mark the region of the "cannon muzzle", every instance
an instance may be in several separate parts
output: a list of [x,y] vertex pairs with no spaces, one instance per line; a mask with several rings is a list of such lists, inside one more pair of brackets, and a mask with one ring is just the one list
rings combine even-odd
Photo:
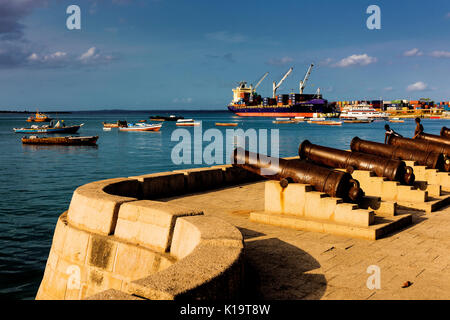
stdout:
[[353,179],[349,173],[327,168],[301,160],[288,160],[272,157],[250,152],[241,148],[236,148],[233,153],[232,164],[272,180],[278,180],[283,188],[292,182],[312,185],[316,191],[323,192],[333,197],[341,198],[347,201],[356,203],[360,202],[364,194],[357,180]]
[[415,178],[412,167],[407,167],[404,161],[358,152],[351,152],[322,146],[313,144],[307,140],[302,142],[299,148],[299,155],[301,159],[311,161],[321,165],[337,168],[346,169],[350,174],[355,169],[373,171],[378,177],[385,177],[389,180],[394,181],[398,181],[403,184],[412,185],[415,180]]

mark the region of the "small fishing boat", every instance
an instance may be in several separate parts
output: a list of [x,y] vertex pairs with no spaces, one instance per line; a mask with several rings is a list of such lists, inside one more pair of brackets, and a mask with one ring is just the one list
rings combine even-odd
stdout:
[[163,124],[149,124],[139,123],[133,124],[129,123],[127,127],[119,127],[119,130],[122,131],[158,131],[161,129],[162,125]]
[[49,117],[46,114],[40,113],[37,111],[34,118],[33,116],[28,117],[26,121],[29,122],[49,122],[53,119]]
[[139,123],[146,123],[146,120],[139,120]]
[[343,122],[346,123],[370,123],[374,121],[374,119],[370,119],[366,118],[366,119],[361,118],[359,119],[353,118],[355,119],[344,119]]
[[91,136],[77,137],[73,136],[59,137],[46,137],[31,136],[27,137],[22,137],[22,144],[46,145],[96,145],[97,140],[99,136]]
[[196,122],[192,119],[180,119],[176,121],[176,126],[196,126],[200,125],[200,122]]
[[331,121],[322,121],[312,122],[318,125],[326,125],[337,126],[341,126],[342,124],[342,122],[340,121],[333,121],[329,120]]
[[103,127],[103,131],[110,131],[113,129],[110,127]]
[[398,118],[392,118],[388,121],[390,122],[397,123],[404,123],[404,120],[402,120]]
[[67,126],[61,125],[59,121],[58,122],[55,126],[51,126],[45,125],[40,127],[35,125],[33,125],[29,128],[13,128],[14,132],[17,133],[28,133],[32,134],[41,133],[45,133],[49,134],[56,133],[76,133],[84,124],[85,123],[78,125],[71,126]]
[[239,124],[237,123],[215,123],[216,126],[236,126]]
[[185,118],[181,116],[171,115],[169,116],[150,116],[150,119],[154,121],[177,121],[181,119],[183,119]]

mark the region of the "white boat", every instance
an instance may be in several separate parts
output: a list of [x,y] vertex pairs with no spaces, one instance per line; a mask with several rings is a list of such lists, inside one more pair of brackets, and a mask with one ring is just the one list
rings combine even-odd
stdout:
[[359,120],[369,119],[378,120],[388,120],[390,116],[386,113],[377,111],[371,105],[367,104],[358,104],[352,105],[345,106],[340,115],[340,119]]
[[122,131],[158,131],[161,129],[162,125],[163,124],[149,124],[141,123],[137,123],[135,124],[128,124],[128,126],[126,127],[120,127],[119,130]]
[[176,121],[176,126],[196,126],[200,125],[200,122],[196,122],[192,119],[180,119]]

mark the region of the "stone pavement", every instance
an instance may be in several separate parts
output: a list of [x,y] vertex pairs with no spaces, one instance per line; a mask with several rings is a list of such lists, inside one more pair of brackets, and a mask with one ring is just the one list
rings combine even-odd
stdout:
[[[255,271],[257,294],[264,299],[450,299],[450,207],[429,214],[419,211],[407,211],[414,214],[412,226],[376,241],[362,240],[284,228],[252,222],[249,218],[249,212],[264,210],[264,181],[212,191],[159,200],[204,210],[205,215],[217,217],[227,221],[239,228],[245,238],[246,255],[250,269]],[[366,282],[373,273],[367,273],[367,268],[373,264],[380,268],[381,289],[368,289]],[[412,283],[408,288],[401,288],[407,280]]]

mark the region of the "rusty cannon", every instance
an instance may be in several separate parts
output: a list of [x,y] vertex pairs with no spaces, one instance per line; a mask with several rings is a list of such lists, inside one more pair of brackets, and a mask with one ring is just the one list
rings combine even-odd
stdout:
[[411,185],[415,182],[415,178],[412,167],[407,166],[403,160],[391,159],[370,154],[357,152],[351,152],[322,146],[313,144],[310,141],[306,140],[301,143],[299,150],[299,155],[301,160],[309,160],[318,164],[336,168],[346,169],[348,172],[352,173],[353,169],[366,170],[374,172],[377,176],[386,178],[392,181],[398,181],[403,184]]
[[440,136],[450,139],[450,129],[445,127],[446,126],[442,127],[441,131],[440,132]]
[[450,137],[447,137],[441,136],[425,133],[420,133],[416,138],[416,139],[421,140],[428,141],[433,143],[444,144],[448,146],[450,146]]
[[233,166],[237,166],[264,177],[273,180],[278,180],[284,189],[290,183],[299,183],[312,185],[316,191],[323,192],[332,197],[336,197],[341,198],[345,201],[358,203],[362,200],[364,193],[360,187],[359,182],[356,180],[347,172],[340,171],[327,168],[300,160],[288,160],[271,157],[247,151],[241,148],[236,148],[233,153],[232,159]]
[[363,140],[357,137],[354,137],[351,142],[350,146],[352,151],[371,154],[392,159],[398,159],[408,161],[414,161],[421,165],[427,166],[428,168],[437,169],[443,171],[450,171],[450,163],[447,162],[442,153],[428,152],[422,151],[415,148],[408,148],[392,145]]
[[403,147],[428,152],[442,153],[444,156],[444,158],[448,158],[448,155],[450,155],[450,145],[443,144],[421,139],[412,139],[394,136],[393,134],[388,137],[387,143],[391,145]]

